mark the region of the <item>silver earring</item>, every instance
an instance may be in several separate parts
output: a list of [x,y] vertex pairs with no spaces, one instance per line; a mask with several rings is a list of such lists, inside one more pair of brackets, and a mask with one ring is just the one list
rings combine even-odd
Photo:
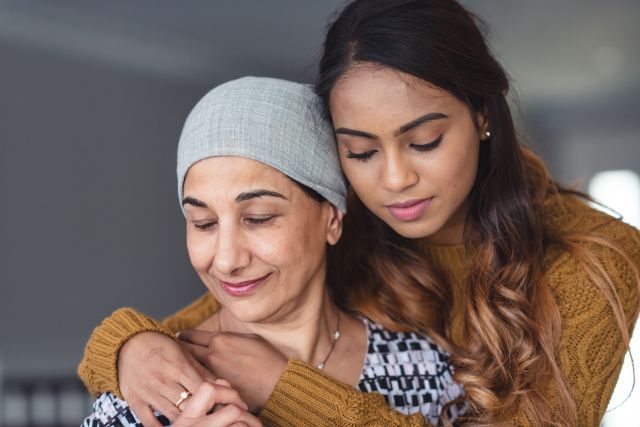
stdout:
[[485,139],[489,139],[491,135],[490,131],[488,130],[487,129],[484,133],[485,137]]

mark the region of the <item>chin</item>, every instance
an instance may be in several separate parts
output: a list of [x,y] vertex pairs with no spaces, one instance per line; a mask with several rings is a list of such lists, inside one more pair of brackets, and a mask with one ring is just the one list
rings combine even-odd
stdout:
[[226,306],[226,308],[237,320],[246,323],[259,323],[269,316],[262,307],[256,307],[256,303],[250,304],[235,304],[232,303]]
[[395,232],[403,237],[411,239],[419,239],[426,238],[436,233],[440,229],[430,221],[426,221],[401,222],[387,223]]

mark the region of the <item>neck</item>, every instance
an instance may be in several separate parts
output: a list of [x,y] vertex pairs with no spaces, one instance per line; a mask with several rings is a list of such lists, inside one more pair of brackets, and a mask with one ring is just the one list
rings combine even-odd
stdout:
[[326,356],[331,346],[337,322],[338,309],[331,301],[324,286],[318,291],[311,291],[304,297],[304,301],[297,300],[289,310],[283,308],[274,318],[267,321],[256,323],[243,322],[233,316],[232,312],[223,308],[218,312],[215,329],[220,325],[220,330],[224,331],[259,335],[273,345],[287,357],[300,360],[315,365],[321,362]]

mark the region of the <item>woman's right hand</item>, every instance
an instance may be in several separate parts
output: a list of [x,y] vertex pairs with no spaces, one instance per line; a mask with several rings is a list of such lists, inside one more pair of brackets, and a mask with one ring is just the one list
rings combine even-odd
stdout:
[[[214,385],[205,381],[199,388],[194,395],[189,398],[185,405],[184,410],[174,423],[174,427],[261,427],[262,423],[254,416],[248,412],[246,405],[238,406],[238,402],[240,398],[237,392],[231,388],[228,382],[223,380],[217,380]],[[219,407],[225,405],[211,413],[210,412],[215,407]]]
[[[190,355],[185,353],[177,342],[163,334],[155,332],[143,332],[132,337],[121,348],[118,355],[118,379],[121,392],[126,401],[145,426],[162,427],[153,413],[155,409],[174,422],[182,411],[174,405],[179,401],[182,392],[187,391],[195,395],[200,386],[206,381],[215,382],[213,375]],[[238,406],[245,405],[238,396]]]

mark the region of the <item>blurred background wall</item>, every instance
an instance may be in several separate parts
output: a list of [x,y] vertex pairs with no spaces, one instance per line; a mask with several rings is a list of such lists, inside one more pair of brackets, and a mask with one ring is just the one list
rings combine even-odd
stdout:
[[[0,377],[63,377],[73,373],[92,328],[115,308],[127,305],[161,318],[205,292],[186,259],[182,218],[177,201],[174,166],[177,139],[186,113],[209,88],[230,79],[246,75],[265,75],[305,82],[312,81],[326,25],[341,1],[230,0],[178,2],[165,0],[70,1],[2,0],[0,10]],[[633,0],[562,2],[547,0],[531,1],[469,0],[463,2],[488,22],[493,49],[513,78],[522,136],[543,156],[557,178],[599,195],[639,227],[640,217],[640,53],[638,49],[640,2]],[[25,403],[5,392],[0,398],[0,423],[24,423]],[[609,415],[607,426],[615,426],[615,418],[630,420],[624,411],[640,404],[638,393]],[[627,388],[613,399],[619,404],[625,400],[633,378],[629,370],[621,376]],[[73,425],[84,407],[69,403],[65,414]],[[42,397],[37,410],[42,424],[52,404]]]

